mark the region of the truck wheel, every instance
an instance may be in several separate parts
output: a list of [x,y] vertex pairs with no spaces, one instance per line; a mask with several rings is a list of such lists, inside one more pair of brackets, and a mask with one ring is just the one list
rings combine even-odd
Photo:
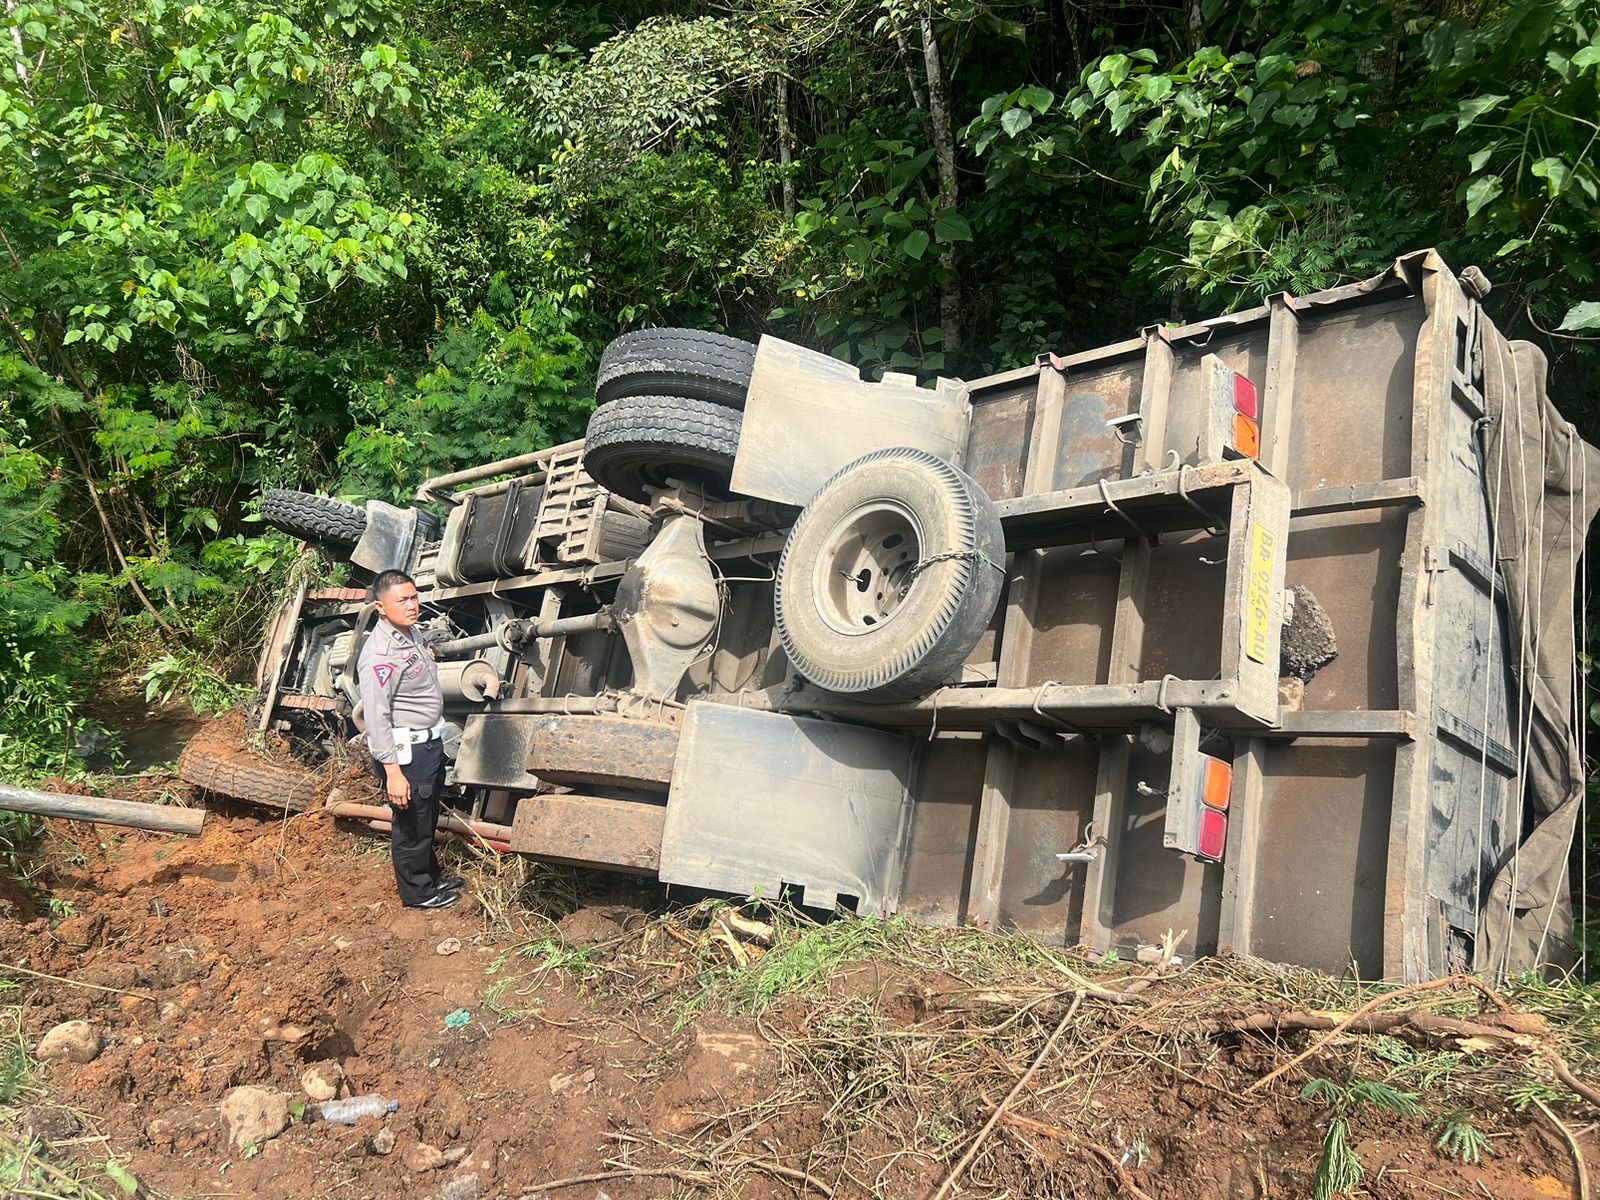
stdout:
[[529,741],[528,770],[545,781],[567,784],[584,784],[656,791],[665,790],[670,782],[679,736],[677,727],[608,714],[570,716],[556,715],[541,718]]
[[317,791],[317,776],[310,770],[266,761],[222,736],[210,736],[203,730],[186,746],[179,759],[178,774],[183,781],[199,789],[282,810],[299,811],[304,810]]
[[672,477],[708,484],[720,492],[731,477],[742,421],[742,413],[711,401],[683,397],[650,395],[624,397],[598,407],[589,422],[584,448],[584,468],[601,486],[635,501],[647,501],[646,485],[660,486]]
[[275,527],[297,537],[339,545],[353,546],[359,542],[365,530],[367,517],[364,509],[340,500],[293,490],[274,488],[267,492],[262,505],[262,519]]
[[791,664],[806,679],[824,689],[881,703],[921,696],[953,678],[991,620],[1004,582],[1004,539],[997,511],[980,486],[943,459],[919,449],[893,448],[870,453],[841,470],[819,490],[791,530],[780,559],[775,586],[775,622]]
[[751,378],[756,347],[753,343],[720,334],[680,328],[660,328],[635,331],[614,339],[603,352],[596,380],[596,402],[602,405],[623,397],[646,395],[669,395],[705,400],[742,411]]

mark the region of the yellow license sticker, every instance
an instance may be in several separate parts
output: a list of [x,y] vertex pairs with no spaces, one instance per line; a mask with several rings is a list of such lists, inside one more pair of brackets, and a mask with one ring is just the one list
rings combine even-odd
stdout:
[[1250,659],[1263,664],[1268,662],[1271,649],[1270,632],[1273,597],[1272,581],[1278,549],[1278,538],[1273,532],[1257,523],[1252,529],[1251,555],[1245,613],[1245,652]]

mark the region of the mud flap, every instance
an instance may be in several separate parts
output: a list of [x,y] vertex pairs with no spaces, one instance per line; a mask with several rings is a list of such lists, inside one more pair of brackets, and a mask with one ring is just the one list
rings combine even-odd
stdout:
[[663,882],[749,895],[790,898],[811,907],[831,908],[854,899],[857,913],[886,915],[897,907],[911,814],[909,782],[911,742],[907,736],[832,722],[699,702],[688,708],[677,752],[662,841],[659,875]]

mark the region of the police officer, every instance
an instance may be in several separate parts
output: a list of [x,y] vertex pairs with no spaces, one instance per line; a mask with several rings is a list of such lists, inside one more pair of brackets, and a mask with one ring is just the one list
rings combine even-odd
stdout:
[[392,861],[400,896],[406,908],[443,909],[457,904],[464,881],[459,877],[443,878],[434,846],[445,769],[442,736],[443,694],[434,657],[415,634],[421,611],[415,580],[400,570],[386,570],[375,579],[373,593],[380,619],[367,637],[359,657],[358,676],[368,746],[391,810]]

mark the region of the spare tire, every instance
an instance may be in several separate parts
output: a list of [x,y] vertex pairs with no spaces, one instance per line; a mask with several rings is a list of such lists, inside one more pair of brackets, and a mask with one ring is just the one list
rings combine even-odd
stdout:
[[777,629],[791,664],[804,678],[822,688],[878,703],[919,697],[953,678],[991,621],[1004,584],[1004,537],[996,508],[977,483],[940,457],[918,449],[893,448],[873,452],[842,469],[817,492],[790,532],[778,565],[774,600]]
[[611,714],[553,715],[540,718],[530,737],[526,769],[548,782],[657,791],[665,791],[670,782],[679,736],[678,727]]
[[752,343],[725,335],[681,328],[660,328],[635,331],[614,339],[602,354],[596,382],[596,402],[603,405],[625,396],[663,395],[705,400],[739,410],[744,407],[757,347]]
[[316,773],[301,767],[269,761],[238,745],[227,731],[207,728],[192,738],[178,759],[178,775],[183,781],[199,789],[282,810],[302,811],[316,794],[319,778]]
[[354,546],[360,541],[365,531],[367,518],[364,508],[336,499],[288,489],[274,488],[267,492],[262,505],[262,519],[275,527],[297,537],[339,545]]
[[599,485],[635,501],[647,501],[646,485],[663,486],[670,477],[706,484],[721,492],[731,478],[742,422],[741,412],[709,401],[679,396],[626,396],[597,408],[589,423],[584,448],[584,467]]

